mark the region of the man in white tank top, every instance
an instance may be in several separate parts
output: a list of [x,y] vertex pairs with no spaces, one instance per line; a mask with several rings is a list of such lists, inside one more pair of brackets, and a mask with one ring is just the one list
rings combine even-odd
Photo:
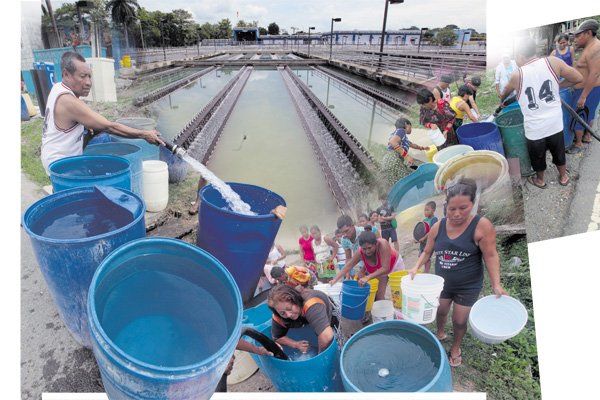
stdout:
[[83,139],[84,127],[98,133],[105,131],[123,137],[142,138],[153,144],[164,145],[156,130],[142,130],[131,128],[119,123],[112,122],[90,109],[80,98],[88,95],[92,86],[91,77],[91,70],[84,59],[80,54],[70,51],[63,54],[61,59],[62,81],[53,85],[48,98],[42,135],[41,158],[42,164],[48,174],[48,167],[52,162],[65,157],[79,155],[83,153]]
[[[563,130],[563,120],[561,102],[559,92],[560,88],[574,85],[580,82],[583,78],[581,74],[560,59],[552,56],[539,58],[536,55],[536,42],[529,38],[525,38],[519,43],[516,60],[519,69],[513,73],[501,96],[502,101],[508,97],[514,90],[517,94],[517,99],[524,117],[524,127],[528,150],[535,176],[527,179],[529,183],[544,190],[547,186],[544,180],[544,173],[546,169],[546,151],[551,151],[553,161],[559,172],[559,183],[565,187],[570,181],[566,171],[566,161]],[[559,84],[560,78],[564,78],[563,82]]]

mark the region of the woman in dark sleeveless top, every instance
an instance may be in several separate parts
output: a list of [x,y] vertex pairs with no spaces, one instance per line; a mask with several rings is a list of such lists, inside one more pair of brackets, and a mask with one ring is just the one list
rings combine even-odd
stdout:
[[573,67],[574,55],[574,51],[572,46],[569,46],[569,37],[565,34],[560,34],[556,42],[558,46],[552,51],[550,55],[561,59],[569,66]]
[[450,308],[454,302],[452,321],[453,325],[454,339],[450,352],[450,366],[458,366],[462,362],[460,345],[467,329],[467,322],[471,308],[478,298],[483,285],[483,262],[485,262],[493,291],[498,296],[507,295],[500,283],[500,261],[496,246],[496,235],[494,227],[489,220],[478,215],[471,216],[476,194],[476,185],[473,180],[464,179],[447,189],[446,216],[432,227],[424,250],[410,274],[414,277],[420,267],[428,263],[432,255],[436,256],[435,268],[436,274],[444,278],[444,287],[440,296],[440,304],[437,311],[437,336],[441,341],[446,340],[445,327]]

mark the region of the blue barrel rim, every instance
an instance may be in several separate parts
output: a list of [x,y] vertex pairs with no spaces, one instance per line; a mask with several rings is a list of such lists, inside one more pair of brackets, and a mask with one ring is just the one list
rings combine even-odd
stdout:
[[506,111],[506,112],[499,115],[495,118],[495,123],[498,127],[499,129],[502,128],[510,128],[515,127],[519,125],[523,125],[523,123],[514,125],[506,125],[500,124],[498,123],[498,119],[505,119],[512,114],[516,114],[517,112],[522,114],[520,108],[518,109],[514,109]]
[[83,154],[81,155],[66,157],[56,160],[49,164],[48,169],[51,176],[77,181],[99,180],[99,176],[89,175],[91,176],[80,176],[54,172],[52,169],[59,165],[69,162],[76,158],[81,158],[83,157],[88,158],[113,160],[117,159],[119,162],[123,162],[127,164],[127,167],[113,172],[109,175],[101,176],[104,178],[110,178],[125,174],[131,171],[131,162],[124,157],[112,155],[87,155]]
[[[205,191],[211,189],[217,191],[217,189],[210,184],[206,184],[200,191],[200,196],[203,204],[218,212],[242,218],[246,218],[252,220],[264,220],[268,219],[277,218],[274,214],[250,215],[246,215],[234,212],[228,209],[224,209],[216,206],[210,202],[205,198]],[[282,206],[287,206],[285,201],[282,196],[272,191],[261,186],[243,183],[233,182],[224,182],[228,185],[235,191],[234,187],[246,187],[255,188],[265,192],[271,193],[275,197],[281,200]]]
[[440,367],[435,375],[427,385],[415,391],[416,392],[426,392],[438,381],[442,374],[444,362],[443,358],[446,354],[445,350],[440,342],[430,330],[416,323],[405,320],[390,320],[386,321],[381,321],[370,325],[363,328],[354,334],[344,345],[340,353],[340,371],[343,381],[348,383],[348,384],[355,392],[364,392],[354,385],[347,376],[344,369],[344,357],[347,347],[354,341],[358,340],[357,338],[361,332],[365,333],[374,331],[383,328],[383,326],[392,326],[396,325],[401,326],[407,324],[423,331],[427,334],[437,346],[440,353]]
[[[123,156],[127,156],[142,152],[142,148],[135,144],[127,142],[108,142],[104,143],[99,143],[91,144],[87,146],[83,149],[83,155],[90,156],[88,157],[99,155],[111,155],[117,157],[126,158]],[[109,148],[111,147],[119,147],[128,148],[135,150],[130,152],[123,155],[116,155],[107,153],[105,154],[85,154],[88,149],[94,150],[102,148]]]
[[[486,129],[485,133],[476,136],[474,137],[479,137],[488,135],[492,133],[497,129],[498,129],[497,125],[495,123],[491,122],[481,121],[483,122],[475,122],[467,124],[464,124],[459,127],[456,132],[457,136],[461,128],[467,127],[468,129],[469,130],[474,129],[472,126],[477,124],[477,126],[481,127]],[[466,129],[462,129],[463,133]]]
[[[172,375],[177,374],[179,379],[187,379],[190,373],[194,374],[199,369],[218,360],[222,356],[221,352],[230,347],[236,348],[234,344],[239,341],[242,323],[243,305],[240,291],[232,275],[223,264],[210,253],[198,247],[178,239],[156,236],[136,239],[122,245],[109,254],[100,264],[96,270],[90,284],[87,300],[87,312],[91,341],[100,346],[100,351],[114,363],[119,364],[124,360],[132,364],[135,368],[128,367],[128,373],[143,377],[157,378],[154,374]],[[94,304],[94,296],[100,273],[114,259],[141,242],[152,244],[157,241],[165,242],[186,248],[195,252],[200,252],[220,267],[228,282],[235,290],[235,299],[238,306],[237,328],[216,353],[199,363],[178,367],[162,367],[144,362],[128,355],[108,337],[99,321]],[[100,344],[96,335],[99,335],[104,342],[110,345],[110,350]],[[116,358],[115,354],[121,359]]]
[[82,186],[64,190],[54,193],[43,198],[30,205],[22,217],[21,222],[22,227],[30,237],[46,243],[59,244],[69,243],[72,244],[79,244],[94,241],[112,236],[115,234],[119,234],[128,229],[145,217],[146,207],[145,203],[141,197],[129,190],[115,187],[109,187],[112,189],[124,192],[139,201],[142,205],[140,215],[134,218],[132,222],[118,229],[98,235],[84,238],[68,239],[59,239],[49,238],[36,234],[31,230],[26,222],[26,218],[32,213],[34,209],[40,206],[44,203],[53,200],[57,200],[63,197],[68,197],[72,194],[77,193],[92,193],[101,188],[110,186],[97,185],[92,186]]

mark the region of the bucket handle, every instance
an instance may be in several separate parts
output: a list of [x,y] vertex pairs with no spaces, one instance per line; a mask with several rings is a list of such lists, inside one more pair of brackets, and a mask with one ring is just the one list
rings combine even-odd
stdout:
[[367,297],[364,301],[359,304],[355,306],[344,305],[344,307],[350,308],[352,309],[362,307],[362,305],[366,303],[368,300],[368,296]]
[[435,308],[439,307],[440,303],[439,302],[439,297],[437,297],[437,305],[434,305],[429,302],[424,296],[425,295],[421,295],[421,298],[429,305],[434,308]]

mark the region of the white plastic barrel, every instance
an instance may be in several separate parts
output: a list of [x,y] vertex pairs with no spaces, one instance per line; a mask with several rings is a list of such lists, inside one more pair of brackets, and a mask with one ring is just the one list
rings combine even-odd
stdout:
[[142,191],[147,211],[152,212],[158,212],[164,210],[167,206],[169,197],[168,188],[168,168],[167,163],[157,160],[150,160],[146,161],[143,161],[143,184]]
[[395,319],[394,318],[395,311],[392,300],[380,300],[374,302],[372,307],[371,312],[373,323]]
[[439,298],[444,285],[444,278],[433,274],[416,274],[413,280],[410,275],[404,276],[401,281],[402,297],[402,312],[404,319],[420,324],[428,324],[435,320],[437,309],[439,305]]

